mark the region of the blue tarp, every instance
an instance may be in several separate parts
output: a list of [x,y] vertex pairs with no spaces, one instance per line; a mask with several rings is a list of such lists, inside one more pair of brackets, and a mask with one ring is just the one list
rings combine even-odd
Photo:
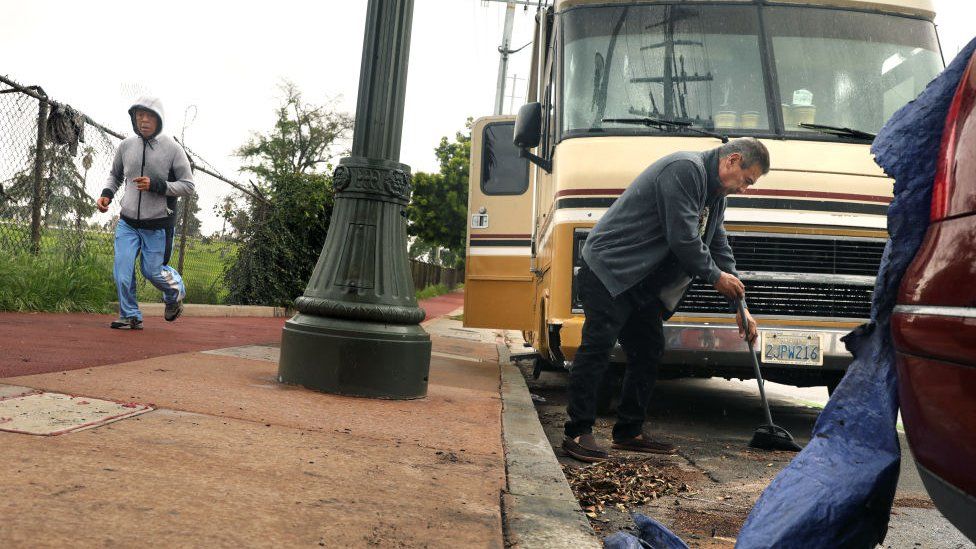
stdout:
[[637,536],[626,532],[618,532],[607,537],[604,541],[604,547],[614,549],[645,549],[649,547],[655,549],[690,549],[684,542],[659,522],[642,514],[633,515],[637,529]]
[[[760,497],[739,534],[737,548],[874,547],[885,538],[900,467],[900,450],[896,430],[898,403],[896,372],[889,323],[901,278],[919,248],[928,225],[932,186],[945,118],[958,83],[976,46],[976,40],[969,43],[939,77],[932,81],[917,99],[897,111],[881,130],[871,149],[878,164],[895,180],[894,197],[888,211],[889,240],[883,255],[873,299],[871,321],[844,338],[855,359],[817,421],[809,444],[781,471]],[[657,549],[680,549],[686,546],[658,523],[645,522],[639,533],[652,532],[642,545],[630,534],[616,534],[604,540],[606,548],[653,547]]]

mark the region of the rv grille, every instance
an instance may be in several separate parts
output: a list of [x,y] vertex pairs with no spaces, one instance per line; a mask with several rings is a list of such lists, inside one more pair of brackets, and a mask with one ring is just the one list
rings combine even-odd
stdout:
[[[873,287],[823,283],[750,281],[745,281],[747,300],[750,312],[754,314],[787,316],[869,318]],[[727,300],[705,282],[695,281],[678,309],[678,313],[728,313],[729,309]]]
[[[885,244],[883,240],[867,241],[829,238],[806,238],[771,236],[734,235],[729,236],[738,271],[877,276]],[[839,318],[869,318],[873,286],[842,284],[829,282],[745,280],[750,311],[754,314],[786,316]],[[727,301],[705,282],[696,280],[678,310],[679,313],[728,313]],[[588,230],[576,229],[573,264],[577,268],[582,262],[580,251]],[[583,311],[574,276],[572,303],[574,313]]]
[[876,276],[885,244],[883,240],[873,241],[860,241],[826,238],[790,238],[743,235],[730,235],[729,239],[739,271],[768,271],[802,273],[857,275]]

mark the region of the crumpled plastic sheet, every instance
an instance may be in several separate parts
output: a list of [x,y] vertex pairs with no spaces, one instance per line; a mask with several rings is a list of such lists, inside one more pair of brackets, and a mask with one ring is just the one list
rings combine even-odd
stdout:
[[618,532],[607,537],[604,541],[604,547],[608,549],[688,549],[687,545],[679,538],[662,524],[655,520],[643,514],[636,514],[633,516],[637,529],[637,536],[626,532]]
[[[815,425],[811,441],[770,484],[755,505],[738,536],[737,548],[871,548],[882,542],[886,534],[900,466],[900,450],[896,430],[898,404],[895,359],[889,324],[902,276],[917,252],[928,226],[932,187],[946,114],[962,74],[976,46],[975,39],[964,48],[942,74],[932,81],[917,99],[897,111],[881,130],[871,149],[877,163],[895,180],[894,197],[888,212],[889,240],[884,251],[873,298],[871,320],[843,339],[855,358]],[[605,547],[616,549],[682,549],[688,546],[661,524],[643,515],[636,516],[640,538],[622,531],[605,538]]]

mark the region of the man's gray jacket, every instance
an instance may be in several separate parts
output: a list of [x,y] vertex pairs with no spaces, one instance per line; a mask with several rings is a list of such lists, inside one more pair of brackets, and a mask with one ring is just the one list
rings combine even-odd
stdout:
[[[161,102],[155,98],[144,97],[140,99],[128,110],[136,135],[123,140],[116,151],[112,167],[101,196],[113,199],[119,188],[124,185],[125,191],[121,201],[121,218],[134,228],[145,229],[174,228],[177,197],[193,195],[194,185],[190,164],[185,152],[173,138],[161,134],[163,126],[163,110]],[[156,114],[158,121],[157,132],[145,140],[139,133],[135,120],[135,109],[144,109]],[[150,186],[148,191],[139,191],[132,180],[141,176],[149,176]]]
[[685,282],[678,290],[681,296],[693,276],[714,285],[723,271],[737,276],[734,258],[723,226],[726,204],[718,174],[718,149],[702,152],[679,152],[663,157],[643,171],[614,203],[589,233],[582,252],[584,260],[614,298],[654,273],[660,276],[659,284],[664,285]]

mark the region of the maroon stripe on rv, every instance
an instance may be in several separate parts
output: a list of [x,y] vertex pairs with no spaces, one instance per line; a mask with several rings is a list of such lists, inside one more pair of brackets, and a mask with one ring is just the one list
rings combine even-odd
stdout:
[[875,202],[887,204],[891,202],[891,197],[871,195],[809,191],[780,190],[768,189],[748,189],[742,194],[750,196],[781,196],[801,198],[819,198],[841,200],[851,200]]
[[[762,189],[748,189],[743,194],[750,196],[775,196],[799,198],[814,198],[840,200],[852,200],[883,203],[887,204],[891,202],[891,198],[882,196],[857,194],[813,191],[805,191]],[[604,195],[609,196],[621,194],[625,189],[567,189],[556,193],[557,198],[564,196],[581,196]]]
[[531,234],[480,234],[475,235],[471,235],[470,239],[522,239],[531,238]]
[[616,196],[622,194],[625,189],[568,189],[566,190],[558,191],[556,194],[556,198],[569,195],[574,196],[582,196],[601,195]]

